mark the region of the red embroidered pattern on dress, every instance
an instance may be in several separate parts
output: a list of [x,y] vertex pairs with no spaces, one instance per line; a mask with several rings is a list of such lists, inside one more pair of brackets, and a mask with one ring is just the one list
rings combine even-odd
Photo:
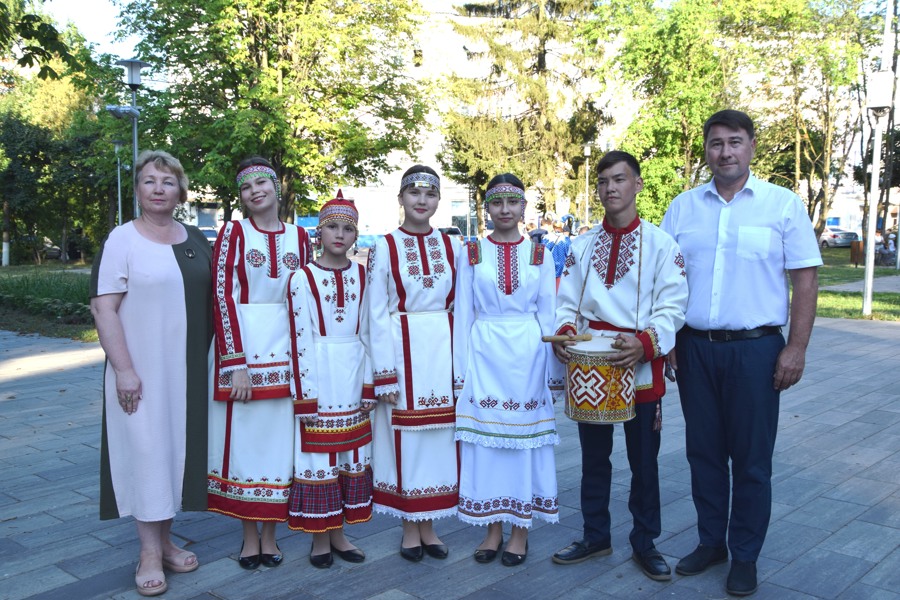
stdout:
[[497,246],[497,256],[498,288],[500,292],[509,295],[513,294],[519,287],[518,256],[518,245],[503,244]]
[[674,260],[675,264],[681,269],[680,273],[682,277],[686,277],[685,265],[685,261],[681,252],[678,252]]
[[448,396],[436,396],[432,390],[430,397],[419,397],[417,401],[418,406],[422,407],[431,408],[442,406],[450,404],[450,400]]
[[[638,235],[637,230],[617,236],[602,230],[592,256],[592,263],[593,267],[603,281],[605,286],[610,289],[624,277],[635,263],[634,257],[638,247]],[[612,282],[607,282],[607,274],[609,270],[613,244],[616,240],[619,236],[618,254],[613,275]]]
[[500,497],[480,500],[464,497],[460,497],[458,508],[461,512],[475,516],[487,516],[492,514],[501,513],[513,514],[522,518],[530,518],[533,511],[544,513],[558,513],[558,501],[557,497],[547,498],[535,496],[530,503],[514,497]]
[[415,238],[411,237],[402,237],[406,264],[406,269],[410,277],[421,284],[426,289],[433,289],[436,283],[446,272],[444,254],[436,237],[427,237],[424,241],[426,256],[431,258],[428,264],[424,263]]
[[374,263],[377,245],[378,244],[373,244],[369,251],[367,261],[367,281],[370,285],[373,283],[374,271]]
[[248,251],[246,255],[246,262],[255,268],[259,268],[266,264],[266,257],[259,249],[253,248]]
[[[483,408],[492,409],[499,407],[505,410],[512,411],[519,411],[521,407],[527,411],[531,411],[547,404],[545,400],[532,399],[524,403],[517,402],[510,398],[501,403],[496,397],[488,396],[477,401],[477,404]],[[472,404],[476,404],[476,401],[473,397],[468,400]]]
[[282,258],[283,263],[288,269],[292,271],[296,271],[300,266],[300,259],[298,255],[292,252],[287,252]]

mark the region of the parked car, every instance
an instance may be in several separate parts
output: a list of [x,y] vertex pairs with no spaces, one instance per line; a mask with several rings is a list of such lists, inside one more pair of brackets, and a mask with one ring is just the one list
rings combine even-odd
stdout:
[[440,227],[439,230],[440,232],[450,236],[454,236],[462,242],[464,241],[464,236],[459,228],[454,226],[449,227]]
[[198,227],[208,240],[210,247],[214,247],[217,237],[217,232],[214,227],[206,226]]
[[851,242],[858,240],[858,235],[854,232],[836,227],[826,227],[819,238],[819,242],[822,248],[842,247],[846,247],[850,246]]

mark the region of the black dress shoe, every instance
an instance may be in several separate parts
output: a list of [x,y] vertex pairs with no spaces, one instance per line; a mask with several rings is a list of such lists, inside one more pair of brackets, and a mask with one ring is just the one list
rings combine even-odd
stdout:
[[333,561],[333,557],[330,551],[323,554],[316,555],[310,554],[309,557],[309,561],[311,565],[317,568],[323,569],[332,567]]
[[573,542],[573,543],[553,555],[552,562],[559,564],[573,564],[582,562],[594,556],[604,556],[612,554],[612,546],[599,544],[589,544],[583,540]]
[[501,562],[504,566],[511,567],[518,566],[526,561],[528,550],[528,544],[526,540],[525,554],[517,554],[506,551],[503,552],[501,558]]
[[728,550],[724,547],[719,547],[707,546],[700,544],[693,552],[680,560],[677,564],[675,569],[677,574],[685,576],[690,576],[699,574],[705,571],[710,566],[723,563],[728,560]]
[[496,559],[498,553],[503,544],[503,540],[501,536],[501,540],[496,549],[476,549],[474,556],[475,561],[484,564],[489,563]]
[[753,594],[758,589],[756,563],[734,560],[732,560],[731,568],[727,578],[726,587],[727,593],[736,596],[747,596]]
[[279,552],[275,554],[268,554],[262,553],[259,555],[261,564],[267,567],[273,568],[279,566],[283,561],[283,554]]
[[671,580],[671,571],[665,560],[655,547],[640,552],[633,552],[632,558],[646,575],[650,578],[656,581],[667,581]]
[[360,563],[364,561],[366,557],[364,552],[362,550],[355,548],[348,550],[340,550],[331,545],[331,551],[339,556],[344,561],[352,563]]
[[240,556],[243,550],[244,546],[242,542],[241,550],[239,553],[239,564],[243,569],[250,570],[254,570],[258,568],[261,562],[261,554],[259,554],[248,556]]
[[423,546],[419,545],[411,548],[406,548],[401,546],[400,553],[401,557],[409,561],[413,562],[417,562],[421,561],[424,556]]
[[424,544],[424,551],[430,556],[437,559],[445,559],[448,557],[449,551],[448,547],[444,544]]

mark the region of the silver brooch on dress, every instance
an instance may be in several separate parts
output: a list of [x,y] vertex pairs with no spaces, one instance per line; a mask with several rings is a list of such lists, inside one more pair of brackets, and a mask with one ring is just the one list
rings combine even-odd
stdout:
[[192,259],[194,258],[196,254],[193,248],[186,248],[184,252],[187,258]]

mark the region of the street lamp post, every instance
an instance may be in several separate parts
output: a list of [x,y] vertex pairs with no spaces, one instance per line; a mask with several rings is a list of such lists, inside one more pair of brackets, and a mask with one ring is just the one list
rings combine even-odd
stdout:
[[[137,165],[138,149],[138,121],[140,114],[140,108],[137,104],[136,90],[141,86],[141,69],[151,65],[134,57],[133,59],[122,59],[115,63],[126,68],[126,82],[132,93],[132,101],[130,106],[121,106],[107,105],[105,109],[118,118],[128,117],[132,119],[133,165]],[[137,198],[137,189],[134,185],[134,218],[140,216],[140,207]]]
[[117,163],[117,177],[118,199],[118,225],[122,225],[123,221],[122,206],[121,169],[121,161],[119,153],[124,146],[125,142],[121,140],[113,140],[113,141]]
[[591,145],[587,143],[584,147],[585,165],[585,196],[584,219],[584,224],[589,226],[589,197],[590,199],[589,190],[589,161],[591,154]]
[[880,161],[882,148],[883,120],[890,110],[893,98],[894,76],[890,69],[894,46],[891,25],[893,10],[893,0],[887,0],[885,23],[884,27],[881,66],[881,70],[870,75],[868,89],[867,108],[871,111],[875,121],[873,128],[874,137],[870,191],[866,228],[865,273],[862,312],[863,316],[870,316],[872,311],[872,302],[874,279],[875,235],[878,203],[880,194]]

